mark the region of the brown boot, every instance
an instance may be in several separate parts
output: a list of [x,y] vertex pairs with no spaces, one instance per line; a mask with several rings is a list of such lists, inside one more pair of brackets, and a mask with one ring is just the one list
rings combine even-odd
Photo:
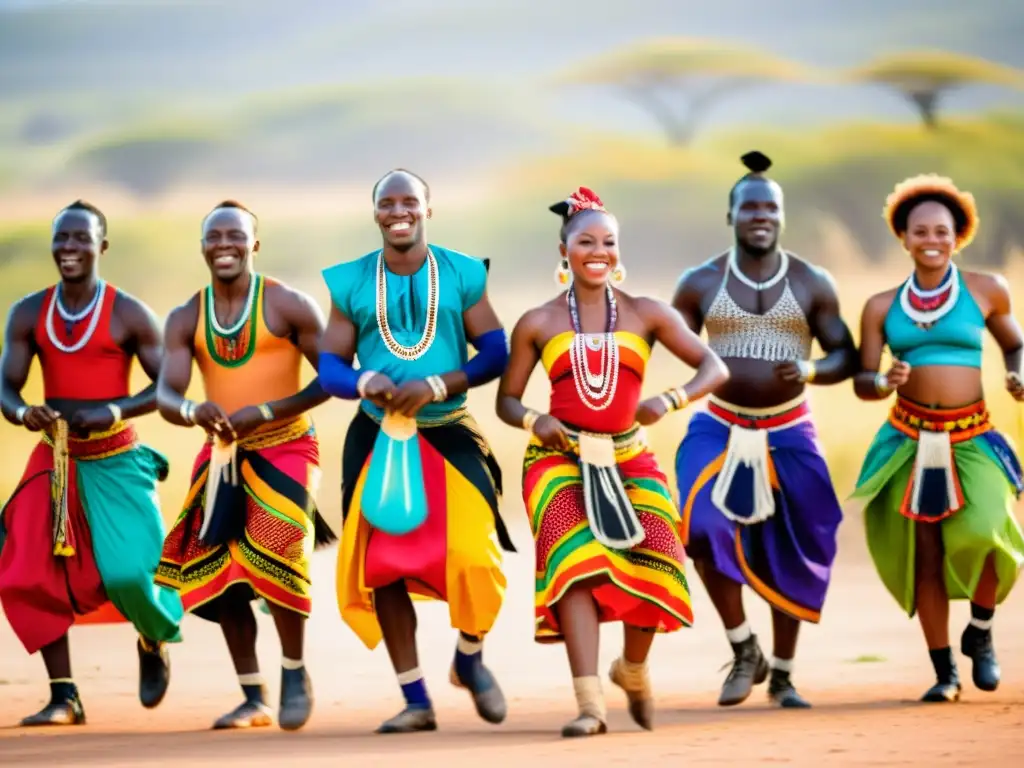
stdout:
[[620,656],[613,664],[610,670],[610,676],[611,682],[620,687],[627,695],[629,712],[632,718],[638,725],[646,730],[653,730],[653,722],[654,706],[649,673],[646,663],[640,665],[632,664]]

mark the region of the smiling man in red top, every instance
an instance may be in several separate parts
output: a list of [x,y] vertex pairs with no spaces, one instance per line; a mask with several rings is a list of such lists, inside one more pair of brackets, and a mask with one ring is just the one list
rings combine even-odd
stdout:
[[[140,699],[146,708],[162,702],[170,677],[164,642],[180,642],[181,603],[174,591],[153,584],[165,533],[155,485],[169,470],[165,458],[142,444],[129,420],[156,409],[155,383],[132,397],[128,387],[133,357],[152,380],[158,376],[163,340],[154,313],[138,300],[102,280],[98,274],[98,257],[107,250],[106,219],[98,209],[79,200],[61,211],[53,221],[52,252],[61,277],[60,283],[25,297],[13,306],[7,321],[0,374],[0,394],[3,416],[10,422],[42,434],[19,485],[0,513],[0,603],[16,635],[30,654],[40,650],[50,678],[51,700],[40,712],[23,720],[21,725],[67,725],[85,723],[85,713],[72,677],[67,631],[81,617],[109,603],[139,631]],[[34,356],[40,358],[45,404],[29,406],[21,396]]]

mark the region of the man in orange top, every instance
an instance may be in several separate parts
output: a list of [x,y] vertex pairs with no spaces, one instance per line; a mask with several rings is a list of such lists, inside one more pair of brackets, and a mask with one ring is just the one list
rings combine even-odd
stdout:
[[[133,358],[154,381],[159,371],[162,347],[159,324],[149,307],[99,278],[99,260],[108,248],[105,215],[92,205],[79,200],[62,210],[53,221],[52,253],[61,278],[55,286],[27,295],[11,308],[6,327],[0,381],[3,416],[10,422],[41,434],[18,487],[0,511],[0,603],[13,630],[29,654],[40,652],[50,677],[51,700],[39,713],[23,719],[22,726],[84,724],[86,716],[71,671],[68,630],[76,623],[130,620],[139,634],[140,700],[149,709],[161,703],[169,682],[168,656],[163,643],[180,641],[181,604],[174,592],[152,584],[165,531],[155,485],[168,474],[165,458],[141,443],[130,420],[155,410],[155,383],[131,396],[130,377]],[[34,358],[40,361],[45,403],[29,406],[21,396]]]
[[[319,338],[326,324],[318,307],[308,296],[253,271],[253,256],[259,248],[256,216],[238,202],[225,201],[204,219],[202,249],[211,273],[211,284],[169,315],[165,331],[166,349],[157,391],[160,413],[174,425],[202,427],[208,438],[196,460],[183,511],[166,539],[156,582],[179,590],[185,610],[221,625],[246,700],[215,723],[214,728],[267,726],[272,722],[255,650],[257,626],[250,602],[261,597],[269,607],[279,633],[283,654],[279,725],[288,731],[303,727],[311,712],[313,695],[303,662],[304,626],[311,609],[310,557],[315,544],[331,543],[335,537],[319,516],[314,497],[319,476],[319,446],[307,411],[328,399],[316,379],[303,389],[299,384],[303,356],[317,366]],[[198,404],[185,398],[195,360],[204,384],[206,401]]]

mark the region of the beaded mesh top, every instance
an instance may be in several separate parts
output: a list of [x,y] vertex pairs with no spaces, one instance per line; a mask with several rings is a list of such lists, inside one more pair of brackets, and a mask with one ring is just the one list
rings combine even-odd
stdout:
[[727,268],[725,277],[705,317],[705,324],[711,349],[722,358],[747,358],[774,361],[808,360],[811,352],[812,334],[804,312],[793,293],[787,277],[782,295],[772,308],[762,315],[749,312],[738,305],[728,292],[730,272]]

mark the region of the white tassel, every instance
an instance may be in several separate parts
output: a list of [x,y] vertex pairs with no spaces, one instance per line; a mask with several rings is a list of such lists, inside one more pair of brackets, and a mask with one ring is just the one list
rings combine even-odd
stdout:
[[218,490],[222,482],[234,485],[238,485],[237,450],[237,444],[233,441],[227,445],[215,437],[211,450],[211,454],[208,466],[203,520],[199,535],[200,540],[204,539],[211,523]]
[[954,513],[961,507],[956,490],[951,443],[949,432],[920,430],[914,472],[914,490],[912,495],[911,510],[915,515],[921,514],[920,503],[925,470],[942,469],[946,486],[949,510]]
[[[775,502],[768,471],[768,434],[766,430],[749,429],[736,425],[731,426],[726,458],[712,491],[712,502],[727,518],[740,524],[757,524],[770,518],[775,513]],[[751,517],[743,517],[735,514],[727,507],[727,498],[738,468],[742,466],[749,467],[753,474],[753,511]]]

